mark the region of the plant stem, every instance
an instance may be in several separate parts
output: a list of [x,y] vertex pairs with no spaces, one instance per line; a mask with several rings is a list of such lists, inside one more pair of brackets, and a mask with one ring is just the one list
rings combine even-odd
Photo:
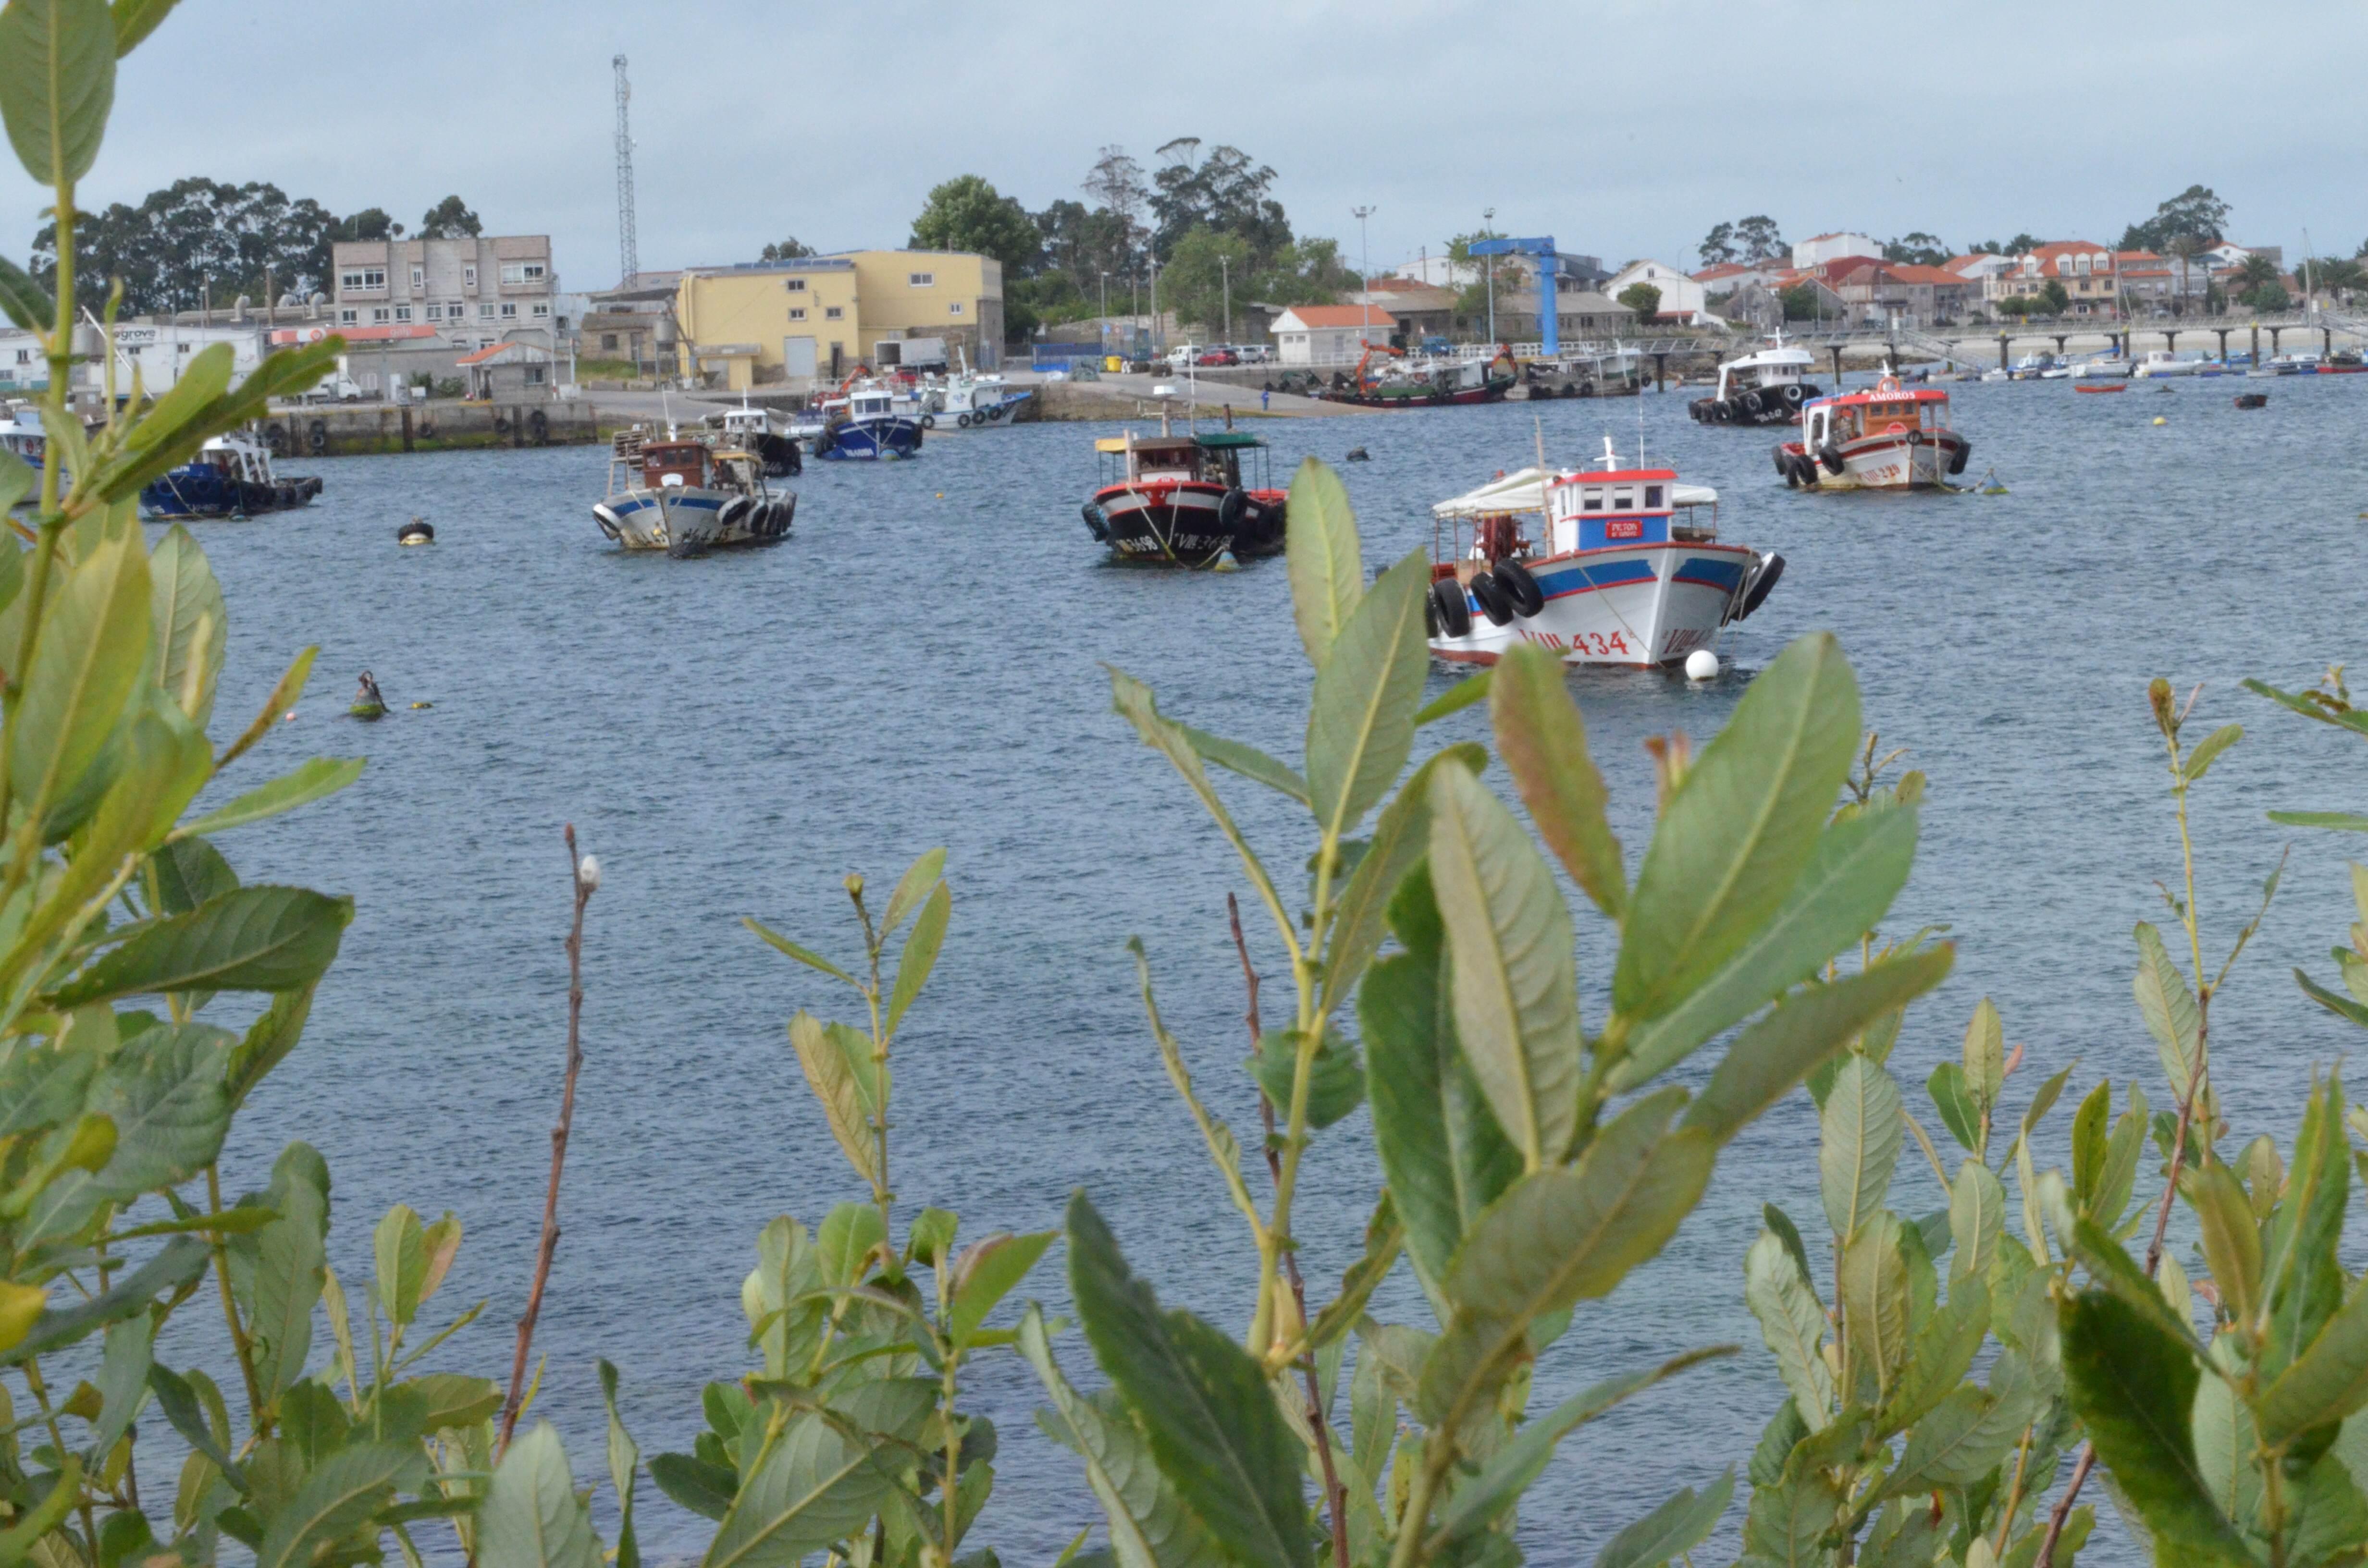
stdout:
[[1292,1087],[1279,1164],[1272,1167],[1275,1193],[1267,1242],[1261,1247],[1261,1274],[1258,1301],[1250,1335],[1249,1348],[1262,1358],[1272,1346],[1279,1261],[1292,1256],[1291,1217],[1300,1161],[1306,1141],[1306,1119],[1314,1060],[1323,1046],[1326,1019],[1316,1015],[1315,1004],[1321,989],[1321,958],[1327,933],[1331,886],[1338,862],[1338,833],[1327,832],[1318,853],[1314,909],[1305,947],[1294,951],[1293,972],[1296,993],[1296,1045]]
[[888,1041],[884,1034],[880,1003],[882,937],[876,933],[862,897],[860,881],[850,878],[849,893],[864,930],[870,983],[865,992],[873,1044],[875,1106],[872,1120],[877,1176],[872,1190],[885,1236],[893,1233],[891,1208],[894,1195],[889,1184],[889,1124],[886,1119],[889,1093]]
[[[1346,1526],[1347,1493],[1338,1477],[1331,1452],[1328,1414],[1323,1406],[1312,1347],[1301,1363],[1308,1403],[1308,1415],[1319,1459],[1333,1542],[1336,1568],[1349,1568],[1349,1545]],[[1247,1021],[1254,1054],[1258,1049],[1262,1029],[1259,1004],[1259,978],[1250,960],[1235,894],[1228,892],[1227,904],[1231,930],[1245,976],[1247,992]],[[1280,1185],[1282,1165],[1272,1143],[1275,1121],[1273,1106],[1261,1086],[1259,1099],[1270,1177]],[[1293,1252],[1284,1252],[1282,1259],[1297,1309],[1302,1336],[1308,1320],[1303,1278]]]
[[[38,1367],[38,1358],[28,1357],[22,1369],[29,1390],[35,1396],[55,1451],[63,1460],[69,1454]],[[87,1488],[77,1486],[76,1504],[85,1528],[87,1544],[87,1562],[97,1562],[97,1537],[94,1515]],[[103,1469],[106,1456],[101,1455],[98,1461]],[[65,1481],[62,1474],[60,1483]]]
[[[251,1342],[239,1320],[227,1267],[226,1245],[222,1231],[211,1233],[211,1252],[227,1326],[235,1352],[250,1403],[250,1434],[259,1434],[266,1426],[259,1382],[255,1369]],[[209,1164],[205,1171],[211,1214],[219,1215],[222,1210],[217,1166]]]
[[570,861],[573,904],[572,925],[565,945],[570,974],[566,1058],[561,1114],[551,1136],[552,1156],[536,1268],[525,1312],[519,1321],[512,1374],[502,1416],[495,1459],[507,1450],[519,1413],[531,1343],[560,1232],[557,1217],[558,1196],[570,1132],[578,1074],[581,1064],[580,1019],[584,996],[581,971],[582,940],[586,908],[594,889],[586,884],[572,823],[564,827],[564,835]]

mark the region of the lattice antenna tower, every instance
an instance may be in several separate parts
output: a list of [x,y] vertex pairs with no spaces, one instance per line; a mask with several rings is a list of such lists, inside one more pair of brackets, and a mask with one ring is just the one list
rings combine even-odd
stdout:
[[629,282],[638,271],[634,179],[632,168],[629,110],[631,91],[627,72],[627,57],[620,53],[613,57],[616,115],[615,149],[620,274],[620,285]]

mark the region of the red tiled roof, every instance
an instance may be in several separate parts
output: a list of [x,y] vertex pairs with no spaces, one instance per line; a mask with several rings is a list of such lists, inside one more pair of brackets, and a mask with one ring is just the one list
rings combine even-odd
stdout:
[[1708,283],[1747,273],[1763,270],[1765,267],[1729,262],[1717,264],[1691,275],[1698,282]]
[[1969,281],[1960,274],[1945,267],[1933,267],[1916,264],[1889,264],[1888,269],[1896,278],[1905,282],[1940,286],[1961,286]]

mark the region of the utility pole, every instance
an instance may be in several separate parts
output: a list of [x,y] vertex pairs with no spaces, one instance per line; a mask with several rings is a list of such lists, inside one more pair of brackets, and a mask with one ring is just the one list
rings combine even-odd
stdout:
[[1229,256],[1220,253],[1221,284],[1224,304],[1224,339],[1229,343],[1231,338],[1229,268]]
[[1164,326],[1158,303],[1157,286],[1158,260],[1155,251],[1149,256],[1149,302],[1155,347],[1160,348],[1166,347]]
[[1361,335],[1370,347],[1371,310],[1370,296],[1370,254],[1366,222],[1376,208],[1370,204],[1351,208],[1352,214],[1360,222],[1360,257]]
[[[1493,345],[1497,341],[1495,304],[1493,288],[1493,253],[1485,258],[1488,312],[1488,328],[1487,342]],[[1484,238],[1493,238],[1493,226],[1494,208],[1484,209]]]
[[1109,350],[1108,292],[1108,273],[1106,269],[1100,271],[1100,307],[1099,325],[1099,338],[1106,356]]
[[629,118],[630,85],[627,74],[627,57],[622,52],[611,58],[615,77],[615,152],[620,273],[620,287],[629,283],[638,270],[634,182]]

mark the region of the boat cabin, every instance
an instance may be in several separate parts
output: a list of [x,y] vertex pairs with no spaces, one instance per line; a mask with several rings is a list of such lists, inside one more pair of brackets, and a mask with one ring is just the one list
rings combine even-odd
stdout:
[[267,484],[274,483],[268,452],[255,442],[228,437],[218,437],[206,441],[194,460],[197,464],[216,469],[227,479],[236,482]]
[[856,420],[884,419],[892,417],[894,398],[887,390],[856,392],[849,397],[848,411],[849,417]]
[[1873,390],[1817,400],[1808,404],[1803,416],[1803,445],[1812,454],[1828,441],[1846,443],[1868,437],[1900,437],[1914,429],[1929,438],[1949,427],[1948,393],[1937,389],[1905,390],[1888,378]]
[[705,443],[694,440],[678,439],[645,443],[641,449],[643,484],[652,489],[666,487],[708,488],[712,452]]
[[1472,493],[1434,506],[1433,572],[1462,562],[1572,555],[1635,544],[1715,542],[1717,497],[1714,488],[1678,483],[1674,471],[1604,469],[1549,473],[1534,467],[1499,477]]
[[1133,434],[1097,439],[1099,484],[1105,489],[1122,484],[1169,484],[1188,482],[1253,490],[1272,489],[1267,443],[1247,431],[1220,430],[1139,436]]
[[1814,357],[1805,350],[1779,345],[1719,365],[1714,395],[1723,399],[1733,396],[1745,386],[1764,387],[1800,383],[1814,364]]

